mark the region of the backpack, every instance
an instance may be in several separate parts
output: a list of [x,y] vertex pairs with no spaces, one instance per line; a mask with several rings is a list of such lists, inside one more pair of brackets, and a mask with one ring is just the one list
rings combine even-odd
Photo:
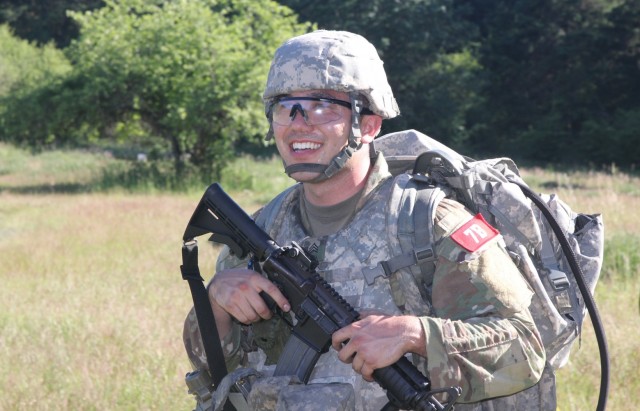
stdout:
[[[415,205],[401,209],[411,211],[399,213],[398,226],[421,227],[434,214],[438,201],[445,196],[455,199],[475,213],[480,213],[489,224],[498,229],[505,241],[507,251],[534,291],[530,311],[542,338],[549,364],[556,370],[567,363],[572,345],[578,339],[586,312],[588,311],[599,343],[602,373],[600,401],[604,404],[608,389],[608,357],[602,325],[592,296],[602,267],[604,244],[604,228],[601,214],[589,215],[575,212],[554,194],[538,196],[526,185],[513,161],[508,158],[485,159],[477,161],[464,156],[431,138],[414,130],[406,130],[385,135],[374,140],[374,149],[383,153],[393,176],[409,172],[416,187]],[[433,233],[428,230],[416,229],[412,241],[399,240],[404,254],[378,264],[390,271],[410,267],[418,284],[428,284],[434,270]],[[421,260],[420,254],[429,256]]]

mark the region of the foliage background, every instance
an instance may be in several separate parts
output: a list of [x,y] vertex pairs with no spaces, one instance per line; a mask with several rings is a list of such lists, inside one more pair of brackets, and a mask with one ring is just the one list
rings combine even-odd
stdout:
[[[267,152],[261,139],[266,130],[259,99],[272,51],[286,38],[313,28],[344,29],[363,34],[379,49],[403,115],[384,124],[385,133],[413,127],[472,156],[508,155],[528,164],[558,164],[601,168],[613,165],[634,171],[640,151],[640,0],[450,0],[372,1],[336,0],[313,2],[303,0],[257,1],[235,0],[118,0],[96,1],[57,0],[50,2],[0,0],[0,20],[41,54],[63,51],[48,67],[26,65],[18,54],[4,53],[0,70],[19,67],[24,78],[8,77],[0,87],[0,139],[36,147],[123,142],[141,147],[157,161],[170,157],[174,164],[163,168],[178,174],[194,166],[205,181],[218,175],[231,155],[240,151]],[[3,49],[28,48],[3,34]]]

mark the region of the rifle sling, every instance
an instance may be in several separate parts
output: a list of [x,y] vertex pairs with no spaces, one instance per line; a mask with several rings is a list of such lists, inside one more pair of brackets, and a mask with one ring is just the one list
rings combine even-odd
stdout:
[[[197,320],[201,335],[209,369],[213,382],[214,388],[218,387],[222,380],[227,375],[227,371],[219,336],[207,291],[204,285],[204,281],[200,274],[198,264],[198,255],[197,242],[194,240],[184,244],[182,248],[182,254],[183,264],[181,267],[182,278],[188,281],[195,309]],[[236,411],[236,408],[232,405],[230,401],[226,401],[222,410],[229,411]]]

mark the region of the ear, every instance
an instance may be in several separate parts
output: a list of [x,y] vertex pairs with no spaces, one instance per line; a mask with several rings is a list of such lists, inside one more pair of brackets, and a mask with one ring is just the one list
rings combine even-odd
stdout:
[[381,129],[382,122],[382,118],[377,115],[365,115],[361,117],[361,121],[360,128],[362,137],[361,140],[362,143],[367,144],[371,143],[379,133]]

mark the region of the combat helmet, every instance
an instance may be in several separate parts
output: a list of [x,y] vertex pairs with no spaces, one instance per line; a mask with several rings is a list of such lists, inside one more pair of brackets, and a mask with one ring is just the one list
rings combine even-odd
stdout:
[[347,146],[327,165],[313,164],[298,164],[286,167],[285,172],[290,175],[299,171],[309,171],[321,173],[315,181],[321,181],[329,178],[342,167],[355,151],[361,147],[359,123],[361,114],[373,112],[385,119],[396,117],[400,112],[387,79],[383,64],[374,46],[362,36],[344,31],[317,30],[288,40],[277,49],[271,64],[263,97],[266,115],[270,122],[270,127],[267,140],[273,136],[270,108],[279,97],[293,92],[320,89],[328,89],[348,93],[352,109],[352,126]]

